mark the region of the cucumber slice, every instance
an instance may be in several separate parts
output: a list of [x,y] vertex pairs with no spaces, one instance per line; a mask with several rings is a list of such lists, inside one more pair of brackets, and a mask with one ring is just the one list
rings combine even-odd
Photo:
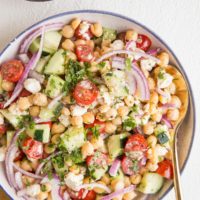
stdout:
[[65,69],[64,65],[65,61],[65,54],[64,56],[65,51],[63,49],[59,49],[51,58],[46,66],[45,65],[44,73],[50,75],[63,75],[65,73]]
[[90,174],[91,176],[94,180],[98,180],[101,179],[101,178],[106,172],[108,168],[98,168],[94,169]]
[[37,64],[35,70],[39,73],[43,73],[44,69],[44,68],[49,60],[50,58],[50,56],[46,56],[41,58],[40,59]]
[[138,191],[139,191],[145,194],[153,194],[159,191],[163,185],[164,181],[163,177],[156,173],[145,173],[138,188],[137,187]]
[[[59,32],[55,31],[48,31],[50,32],[46,32],[44,36],[44,45],[43,50],[44,52],[52,54],[53,53],[58,49],[62,36]],[[31,44],[29,48],[29,51],[32,53],[34,53],[38,51],[40,44],[40,39],[39,37],[35,39]]]

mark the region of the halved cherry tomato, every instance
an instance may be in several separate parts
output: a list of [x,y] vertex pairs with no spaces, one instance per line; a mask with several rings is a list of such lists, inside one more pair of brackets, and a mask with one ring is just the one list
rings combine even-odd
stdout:
[[90,40],[93,36],[92,31],[91,33],[90,28],[91,24],[85,21],[83,22],[76,28],[75,33],[75,37],[79,39],[88,40]]
[[88,80],[83,80],[79,82],[75,87],[73,94],[73,96],[77,103],[81,105],[89,105],[93,103],[96,99],[98,95],[98,90],[95,84]]
[[25,139],[22,145],[22,149],[25,154],[29,157],[35,159],[41,159],[43,154],[43,145],[42,143],[31,138],[26,138],[28,139]]
[[151,41],[149,37],[145,35],[141,34],[140,35],[139,33],[138,38],[136,42],[137,49],[138,48],[139,48],[145,51],[147,51],[150,47],[152,42]]
[[80,45],[79,44],[76,48],[76,52],[75,50],[78,59],[79,61],[88,62],[92,61],[94,57],[92,48],[88,45],[84,44]]
[[158,163],[158,168],[156,172],[167,179],[172,179],[173,177],[173,169],[172,162],[169,160],[166,159],[162,161],[163,162]]
[[84,200],[95,200],[96,198],[96,193],[92,190],[88,191],[88,192],[85,198],[82,199]]
[[26,97],[31,95],[31,93],[25,89],[23,89],[19,95],[19,97]]
[[86,162],[88,166],[94,165],[97,166],[98,164],[98,167],[102,167],[107,166],[108,156],[106,154],[99,152],[95,152],[95,154],[91,156],[89,156],[86,158]]
[[[93,126],[98,126],[99,128],[99,133],[104,133],[105,131],[105,122],[102,122],[96,119],[95,120],[92,124],[86,124],[85,127],[87,129],[95,127]],[[88,135],[89,134],[92,132],[88,131]]]
[[43,122],[38,124],[45,124],[49,125],[50,129],[52,126],[52,122],[51,121],[47,122]]
[[129,158],[125,156],[124,156],[121,163],[123,172],[128,175],[132,175],[136,172],[134,172],[134,167],[133,169],[134,164],[132,160]]
[[21,61],[14,59],[16,60],[11,60],[6,62],[2,64],[1,68],[1,72],[4,80],[6,80],[12,82],[17,82],[20,78],[24,70],[24,67]]
[[7,129],[6,125],[2,124],[0,126],[0,136],[6,133]]
[[138,133],[133,135],[132,135],[129,137],[127,142],[125,146],[125,152],[137,151],[141,151],[143,152],[147,151],[147,146],[148,148],[147,142],[144,136]]

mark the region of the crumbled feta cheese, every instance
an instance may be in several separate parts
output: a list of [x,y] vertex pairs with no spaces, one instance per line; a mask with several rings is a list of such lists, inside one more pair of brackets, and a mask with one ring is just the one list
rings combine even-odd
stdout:
[[154,66],[155,66],[156,62],[154,60],[150,59],[142,59],[140,62],[141,68],[147,70],[147,71],[151,71]]
[[113,50],[119,50],[123,49],[124,45],[123,41],[119,40],[115,40],[110,46]]
[[119,109],[117,108],[122,107],[124,106],[124,102],[118,102],[120,103],[116,103],[114,106],[115,109]]
[[87,112],[87,108],[85,107],[80,106],[78,105],[74,105],[76,106],[71,106],[71,115],[74,116],[81,116]]
[[65,183],[69,188],[74,190],[76,191],[80,190],[77,188],[82,185],[84,176],[81,174],[77,175],[73,174],[75,173],[69,172],[66,176],[64,180],[65,180]]
[[70,124],[69,116],[68,116],[61,114],[59,117],[59,121],[66,127],[68,127]]
[[24,81],[24,86],[26,90],[34,94],[40,91],[41,90],[41,86],[39,81],[33,78],[29,78]]
[[26,115],[29,113],[26,111],[21,111],[17,105],[18,104],[14,103],[13,104],[12,103],[8,109],[9,112],[14,115]]
[[40,192],[40,185],[39,184],[35,184],[33,185],[32,185],[26,188],[26,194],[31,197],[36,197]]
[[173,78],[170,74],[166,73],[162,73],[162,77],[159,77],[158,75],[157,83],[158,87],[162,89],[162,88],[166,88],[172,83],[173,79]]
[[109,105],[111,105],[112,101],[110,96],[108,92],[104,92],[103,95],[104,102]]
[[0,114],[0,125],[4,124],[4,118],[2,114]]
[[3,162],[5,160],[6,148],[5,147],[1,147],[0,150],[0,162]]
[[155,148],[155,151],[158,156],[165,156],[167,154],[168,150],[167,151],[166,147],[162,146],[158,144],[157,144]]

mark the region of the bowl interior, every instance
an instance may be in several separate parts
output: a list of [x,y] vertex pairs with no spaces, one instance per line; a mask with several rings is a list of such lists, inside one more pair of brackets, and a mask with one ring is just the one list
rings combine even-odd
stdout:
[[[180,70],[184,76],[186,76],[179,62],[173,53],[165,43],[160,39],[152,32],[145,27],[138,23],[133,20],[127,18],[116,14],[106,12],[89,10],[87,11],[80,11],[68,12],[57,15],[46,19],[30,27],[18,36],[4,49],[0,55],[0,63],[10,58],[13,58],[16,53],[21,42],[27,34],[37,27],[47,23],[57,22],[61,21],[67,23],[73,18],[78,17],[90,21],[98,21],[106,27],[114,28],[120,31],[133,28],[139,32],[149,35],[152,40],[153,44],[160,47],[168,52],[171,60],[171,64],[177,66]],[[179,131],[178,139],[179,151],[179,161],[182,170],[189,155],[192,142],[193,138],[194,126],[195,119],[194,118],[194,108],[192,95],[190,90],[189,92],[190,98],[189,107],[186,118],[185,118],[184,122]],[[16,200],[20,199],[16,195],[13,189],[9,186],[5,175],[4,168],[4,164],[0,163],[0,177],[1,181],[0,185],[11,198]],[[147,195],[142,195],[137,199],[148,199],[155,200],[159,199],[164,196],[165,193],[170,189],[172,185],[172,181],[167,181],[163,188],[157,194],[153,195],[145,196]],[[187,82],[187,83],[189,87],[189,83]]]

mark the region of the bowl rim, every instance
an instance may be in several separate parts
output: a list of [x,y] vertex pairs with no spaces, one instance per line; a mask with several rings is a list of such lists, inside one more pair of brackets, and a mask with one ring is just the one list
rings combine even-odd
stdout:
[[[66,15],[84,13],[91,13],[104,14],[120,18],[136,24],[149,32],[157,39],[167,48],[174,58],[175,60],[178,64],[181,70],[181,71],[185,77],[188,85],[190,97],[190,99],[194,108],[193,111],[193,121],[192,138],[187,156],[184,162],[181,170],[181,174],[182,174],[185,168],[192,150],[195,135],[196,123],[196,117],[195,102],[193,93],[190,82],[184,69],[183,66],[173,51],[165,41],[158,35],[152,30],[142,23],[141,23],[136,20],[131,18],[124,15],[113,12],[101,10],[91,9],[82,9],[80,10],[68,11],[59,13],[48,17],[37,22],[30,26],[20,33],[12,40],[6,45],[0,53],[0,57],[1,57],[3,53],[7,50],[12,43],[22,35],[29,30],[42,23],[43,22],[59,17],[65,16]],[[162,199],[170,192],[173,187],[173,182],[172,184],[168,189],[162,196],[161,199]],[[0,187],[6,194],[11,200],[14,200],[7,192],[5,188],[0,183]]]

